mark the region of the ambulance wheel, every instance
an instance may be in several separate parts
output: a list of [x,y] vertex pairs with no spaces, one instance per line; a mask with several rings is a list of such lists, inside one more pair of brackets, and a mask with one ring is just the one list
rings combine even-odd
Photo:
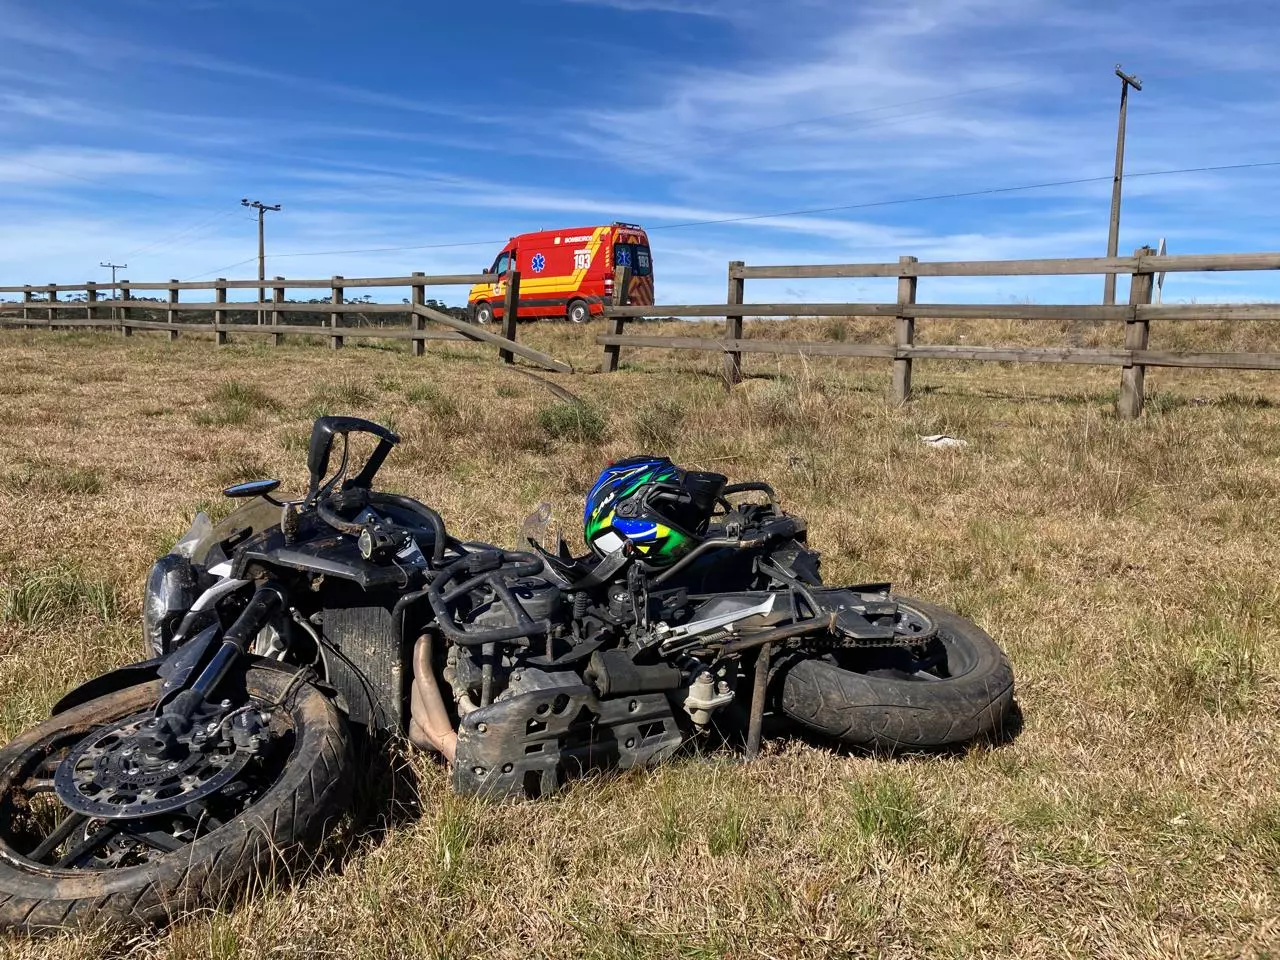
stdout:
[[590,308],[586,301],[580,300],[574,300],[569,303],[566,316],[569,322],[580,324],[589,321],[591,317]]
[[492,305],[486,302],[481,302],[476,305],[473,316],[475,322],[481,325],[487,325],[494,321],[494,313]]

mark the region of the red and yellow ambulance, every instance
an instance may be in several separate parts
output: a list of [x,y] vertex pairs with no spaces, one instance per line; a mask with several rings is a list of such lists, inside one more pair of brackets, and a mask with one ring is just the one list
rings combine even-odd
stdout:
[[647,235],[639,225],[616,222],[609,225],[527,233],[512,238],[484,273],[494,275],[494,280],[472,286],[467,303],[475,322],[488,323],[502,316],[508,276],[513,269],[520,274],[519,311],[520,318],[564,318],[580,323],[601,312],[606,304],[613,302],[615,267],[629,266],[633,272],[626,302],[636,305],[654,304],[653,266]]

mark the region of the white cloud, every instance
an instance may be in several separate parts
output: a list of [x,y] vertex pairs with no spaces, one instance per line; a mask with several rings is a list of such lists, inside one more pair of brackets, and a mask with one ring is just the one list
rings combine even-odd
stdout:
[[651,12],[668,13],[710,18],[733,19],[736,13],[741,11],[743,4],[732,0],[564,0],[571,4],[603,7],[626,12]]
[[[243,62],[185,47],[110,37],[109,25],[81,21],[79,35],[7,11],[0,32],[25,68],[1,67],[0,126],[7,144],[45,144],[0,155],[0,182],[17,186],[0,203],[4,281],[65,270],[75,279],[102,256],[133,250],[196,223],[208,214],[122,201],[128,190],[170,194],[194,205],[233,204],[247,189],[287,208],[269,224],[269,250],[287,252],[395,247],[490,238],[575,221],[634,219],[653,225],[829,208],[1109,174],[1115,130],[1116,58],[1149,80],[1130,105],[1129,172],[1280,157],[1280,120],[1274,63],[1262,61],[1280,31],[1260,18],[1249,27],[1207,3],[1171,1],[1139,31],[1114,29],[1131,19],[1100,0],[930,0],[791,3],[706,0],[567,0],[616,10],[676,14],[662,28],[714,39],[699,58],[670,59],[665,45],[639,50],[625,97],[613,83],[581,83],[581,105],[568,109],[507,108],[510,115],[472,118],[469,92],[503,87],[510,77],[495,63],[484,78],[466,75],[428,97],[351,81],[360,66],[338,79],[303,75],[322,69]],[[652,233],[664,300],[722,298],[725,261],[793,262],[1000,257],[1098,254],[1105,243],[1108,182],[995,196],[797,214]],[[1129,179],[1121,248],[1169,236],[1181,250],[1258,248],[1271,245],[1268,213],[1280,199],[1275,171]],[[254,235],[249,223],[230,217],[139,256],[151,275],[184,277],[252,256]],[[473,269],[494,251],[466,247],[279,259],[268,269],[318,275]],[[175,81],[226,93],[193,101],[191,114],[165,113],[144,96],[99,101],[97,80],[152,82],[158,65]],[[1018,294],[1045,302],[1098,284],[992,280],[956,294],[998,300]],[[794,285],[777,296],[877,297],[852,283],[827,287]],[[243,88],[262,91],[239,117],[226,106]],[[156,153],[131,146],[143,130],[158,131]],[[332,119],[334,104],[357,105],[355,120]],[[627,43],[650,43],[639,30]]]
[[0,154],[0,183],[23,185],[67,184],[68,179],[100,186],[111,186],[107,181],[113,178],[146,176],[175,177],[198,173],[202,165],[192,158],[122,149],[56,148],[39,148],[18,153]]
[[108,44],[95,37],[17,15],[17,10],[5,10],[0,19],[0,37],[20,44],[75,57],[96,68],[118,67],[122,61],[163,63],[168,66],[271,83],[327,98],[409,112],[442,116],[479,123],[501,123],[501,119],[478,109],[408,97],[347,83],[257,66],[187,48],[174,49],[169,44],[150,46],[126,40],[115,40]]

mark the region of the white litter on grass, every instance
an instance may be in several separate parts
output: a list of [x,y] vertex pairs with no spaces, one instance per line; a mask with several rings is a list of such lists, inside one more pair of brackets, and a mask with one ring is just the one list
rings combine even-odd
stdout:
[[927,445],[934,448],[951,448],[968,446],[968,441],[946,435],[938,434],[940,435],[920,436],[920,440]]

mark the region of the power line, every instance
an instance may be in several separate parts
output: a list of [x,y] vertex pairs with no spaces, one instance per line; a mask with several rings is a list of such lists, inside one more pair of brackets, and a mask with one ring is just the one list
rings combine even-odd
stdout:
[[486,240],[482,241],[454,242],[437,244],[345,250],[301,252],[271,255],[268,259],[273,259],[333,255],[340,255],[434,249],[456,248],[476,246],[490,246],[496,243],[505,243],[507,240]]
[[[726,131],[685,139],[684,146],[730,137],[737,137],[848,117],[859,116],[923,104],[952,100],[1020,85],[1024,81],[1016,80],[956,92],[877,106],[808,117],[786,122],[733,131]],[[187,206],[174,198],[125,186],[121,186],[62,170],[11,157],[10,161],[44,172],[117,191],[130,193],[166,203]],[[473,245],[480,246],[504,241],[483,241],[472,244],[447,244],[362,250],[273,255],[287,257],[426,249]],[[222,218],[226,214],[218,213],[213,217],[175,235],[144,246],[123,256],[128,258],[169,243]],[[872,126],[887,124],[928,114],[935,111],[901,114],[858,125],[859,129]],[[670,152],[664,150],[661,154],[649,154],[649,156],[672,156]]]
[[[982,87],[971,88],[951,93],[850,111],[845,111],[803,118],[786,122],[736,130],[728,130],[685,139],[679,146],[685,147],[711,141],[785,129],[808,124],[876,113],[888,110],[952,100],[992,91],[1023,85],[1026,81],[1018,80]],[[927,110],[912,113],[898,114],[856,125],[856,129],[888,124],[932,114],[937,110]],[[640,151],[638,159],[675,156],[669,149],[674,144],[655,145],[651,152],[643,144],[636,147]],[[720,149],[732,149],[731,144]]]
[[[434,249],[442,249],[481,246],[490,246],[506,242],[506,240],[486,240],[451,243],[344,250],[299,252],[271,255],[266,259],[277,259],[322,256],[329,256]],[[214,269],[187,279],[193,281],[252,262],[255,258],[246,260]]]
[[255,262],[257,258],[254,257],[238,262],[215,268],[204,273],[186,278],[183,282],[190,282],[214,275],[246,264]]
[[[1096,176],[905,198],[900,198],[808,209],[682,222],[646,227],[646,232],[756,221],[851,210],[1004,194],[1110,181],[1111,175]],[[272,255],[270,259],[328,256],[485,246],[507,242],[501,239],[497,240],[439,243],[435,244],[340,250],[296,252]],[[1212,172],[1225,172],[1252,169],[1280,167],[1280,160],[1137,172],[1125,175],[1129,179]],[[251,262],[252,258],[209,271],[191,279],[195,280]]]
[[763,132],[835,119],[870,114],[886,110],[956,99],[1007,88],[1026,85],[1024,80],[1017,80],[983,87],[971,88],[948,94],[939,95],[875,107],[827,114],[737,131],[725,131],[731,136]]
[[[925,196],[884,200],[783,212],[684,222],[647,227],[647,231],[725,224],[861,209],[1019,192],[1108,181],[1112,179],[1111,175],[1098,176]],[[1280,160],[1248,163],[1150,171],[1127,174],[1127,178],[1153,177],[1202,172],[1219,172],[1280,166]]]
[[76,180],[115,191],[129,193],[170,204],[174,204],[186,208],[193,208],[197,205],[185,203],[175,198],[87,177],[51,167],[44,166],[14,157],[5,157],[6,162],[11,162],[54,175]]
[[193,233],[215,222],[230,216],[238,211],[234,208],[217,213],[211,217],[168,237],[158,240],[125,254],[124,259],[135,257],[142,253],[160,246],[166,246],[183,237]]

